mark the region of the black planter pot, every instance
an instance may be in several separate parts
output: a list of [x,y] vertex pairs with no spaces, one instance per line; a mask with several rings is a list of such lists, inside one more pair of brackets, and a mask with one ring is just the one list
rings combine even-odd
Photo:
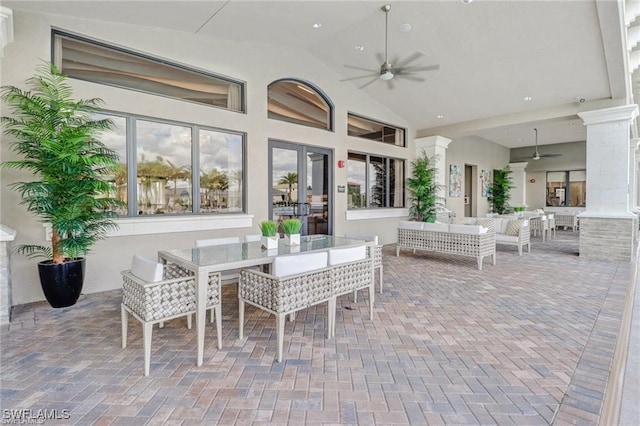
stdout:
[[41,285],[45,296],[50,305],[54,308],[61,308],[71,306],[77,302],[82,290],[85,271],[85,258],[79,258],[60,264],[54,264],[51,260],[39,262],[38,267]]

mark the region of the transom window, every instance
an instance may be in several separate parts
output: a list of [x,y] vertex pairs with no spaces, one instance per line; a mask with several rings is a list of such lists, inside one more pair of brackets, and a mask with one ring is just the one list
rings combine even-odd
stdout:
[[127,204],[118,214],[124,216],[133,216],[169,214],[174,215],[244,212],[244,134],[217,129],[203,128],[192,124],[167,122],[130,115],[106,115],[114,121],[115,128],[102,134],[101,139],[106,145],[119,153],[121,165],[119,170],[110,180],[114,195]]
[[586,174],[585,170],[576,170],[574,171],[565,171],[547,172],[546,202],[546,206],[586,207]]
[[348,135],[386,143],[406,147],[405,130],[399,127],[362,117],[355,114],[349,113],[348,116]]
[[301,81],[289,79],[274,81],[268,87],[268,118],[321,129],[329,130],[333,130],[333,107],[328,98],[317,89],[307,83]]
[[395,207],[404,207],[404,160],[385,157],[369,154],[355,153],[349,152],[347,168],[348,174],[347,194],[349,209]]
[[244,112],[244,83],[229,78],[188,67],[162,59],[124,49],[81,37],[54,30],[52,35],[53,45],[53,61],[61,72],[72,78],[125,88],[203,104],[240,112]]

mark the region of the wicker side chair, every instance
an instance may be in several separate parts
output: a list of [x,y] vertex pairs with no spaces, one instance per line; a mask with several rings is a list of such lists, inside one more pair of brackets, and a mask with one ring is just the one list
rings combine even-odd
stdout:
[[[378,268],[379,288],[379,292],[382,293],[383,289],[383,268],[382,253],[383,245],[379,244],[377,235],[369,234],[345,233],[345,238],[354,239],[360,239],[369,242],[374,242],[374,246],[372,248],[368,248],[368,250],[373,250],[373,254],[374,270]],[[354,294],[354,299],[356,296]],[[355,301],[357,302],[357,298]]]
[[[240,273],[238,297],[239,301],[239,338],[243,340],[245,302],[276,316],[277,334],[277,361],[282,363],[285,320],[286,316],[311,306],[326,302],[332,307],[331,300],[336,300],[331,293],[331,276],[330,271],[327,267],[327,252],[322,252],[285,256],[279,256],[274,259],[272,274],[268,274],[252,269],[242,269]],[[331,329],[334,322],[331,309],[327,309],[328,338],[332,335]]]
[[[332,292],[335,297],[368,288],[369,292],[370,314],[370,319],[373,320],[373,306],[375,299],[375,294],[373,272],[373,267],[374,261],[367,250],[367,246],[359,246],[355,247],[329,249],[329,265],[331,269]],[[335,321],[336,301],[334,298],[332,308],[334,319],[334,326],[331,337],[335,336]]]
[[[122,349],[127,347],[128,313],[142,323],[143,328],[144,354],[144,376],[149,375],[153,324],[159,323],[183,316],[187,317],[188,328],[191,328],[191,316],[196,310],[196,288],[194,275],[180,266],[173,264],[163,265],[148,259],[135,255],[132,264],[131,270],[123,271],[123,296],[121,306],[122,330]],[[222,347],[221,321],[220,273],[209,274],[207,286],[207,309],[215,310],[218,342],[218,349]]]
[[548,234],[550,239],[550,228],[549,221],[546,215],[542,215],[539,217],[530,218],[530,229],[535,237],[539,231],[541,233],[542,241],[545,242]]

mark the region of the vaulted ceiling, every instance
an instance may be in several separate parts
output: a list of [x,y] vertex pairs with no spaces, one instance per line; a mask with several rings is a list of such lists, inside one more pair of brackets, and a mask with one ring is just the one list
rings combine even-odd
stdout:
[[[425,81],[394,78],[391,85],[379,79],[361,89],[405,118],[418,130],[418,137],[438,134],[449,137],[477,136],[511,148],[534,145],[534,127],[539,128],[539,145],[585,140],[586,132],[577,112],[630,103],[631,78],[626,71],[626,32],[621,24],[623,4],[616,1],[573,0],[557,1],[525,1],[449,0],[445,1],[393,1],[388,16],[388,58],[394,64],[413,57],[412,66],[440,65],[438,69],[415,73]],[[186,31],[208,37],[294,46],[307,50],[345,80],[379,70],[384,55],[385,27],[384,1],[138,1],[60,1],[2,1],[6,7]],[[375,77],[364,77],[338,83],[360,87]]]

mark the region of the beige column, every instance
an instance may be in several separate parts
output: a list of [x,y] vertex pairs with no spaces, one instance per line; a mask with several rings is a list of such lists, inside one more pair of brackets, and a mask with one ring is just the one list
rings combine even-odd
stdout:
[[633,256],[633,246],[637,217],[629,210],[630,202],[630,127],[633,121],[638,115],[638,105],[628,105],[600,110],[578,113],[587,127],[586,170],[587,179],[586,186],[586,211],[580,215],[580,256],[594,259],[631,261]]

